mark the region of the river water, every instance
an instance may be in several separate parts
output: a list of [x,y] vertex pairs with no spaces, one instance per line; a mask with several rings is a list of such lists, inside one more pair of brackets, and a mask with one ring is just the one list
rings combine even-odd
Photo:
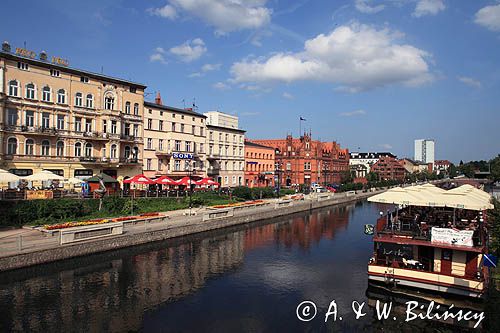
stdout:
[[[182,332],[285,332],[434,331],[459,331],[460,327],[427,320],[417,320],[405,324],[403,315],[395,306],[396,320],[378,321],[373,307],[377,293],[367,292],[367,263],[373,251],[371,237],[364,234],[363,226],[376,220],[380,207],[365,201],[350,205],[312,211],[281,218],[189,237],[152,244],[0,274],[0,331],[91,332],[109,331]],[[297,319],[296,308],[304,300],[313,301],[317,307],[317,315],[312,321],[304,322]],[[333,299],[337,307],[337,319],[324,322],[326,312]],[[351,305],[354,300],[366,304],[361,308],[365,315],[356,320]]]

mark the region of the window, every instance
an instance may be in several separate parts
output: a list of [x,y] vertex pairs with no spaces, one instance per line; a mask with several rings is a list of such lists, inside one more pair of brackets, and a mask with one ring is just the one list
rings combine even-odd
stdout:
[[43,113],[42,114],[42,128],[44,128],[45,129],[50,127],[50,114],[45,112]]
[[86,83],[90,82],[89,81],[89,78],[84,76],[81,76],[80,81]]
[[130,125],[129,123],[125,123],[124,126],[124,133],[126,136],[130,136]]
[[49,156],[50,154],[50,142],[47,140],[43,140],[41,144],[41,155],[44,156]]
[[131,150],[130,146],[125,146],[124,151],[124,156],[125,158],[129,158],[131,154]]
[[109,95],[105,97],[105,109],[109,110],[113,110],[114,108],[114,98],[111,96]]
[[7,109],[7,124],[9,125],[13,125],[13,126],[17,124],[17,122],[18,114],[17,109]]
[[196,126],[192,125],[192,133],[194,136],[195,132],[195,127]]
[[175,118],[177,116],[174,114],[172,114],[172,118]]
[[152,170],[152,159],[148,158],[147,160],[146,167],[147,170]]
[[26,85],[26,98],[29,99],[35,99],[35,87],[33,83],[30,83]]
[[102,123],[102,129],[103,133],[107,133],[107,120],[103,120]]
[[34,153],[34,143],[33,139],[27,139],[25,142],[25,155],[33,155]]
[[240,146],[239,151],[239,156],[243,156],[243,150]]
[[229,181],[229,177],[227,176],[225,176],[224,179],[224,184],[227,185],[228,185]]
[[203,136],[204,135],[204,131],[203,127],[200,127],[200,136]]
[[60,89],[58,90],[57,99],[57,103],[60,104],[66,104],[66,93],[64,89]]
[[159,150],[162,151],[163,151],[163,139],[159,139]]
[[152,129],[152,119],[148,119],[147,125],[148,129]]
[[159,130],[162,131],[163,131],[163,121],[161,120],[159,120]]
[[111,123],[111,132],[112,134],[116,134],[117,132],[117,122],[116,120],[112,120]]
[[181,141],[179,140],[175,140],[175,151],[180,151],[181,149]]
[[58,141],[56,144],[56,155],[59,156],[63,156],[64,154],[64,143],[62,141]]
[[158,170],[162,170],[162,159],[158,159],[158,164],[157,168]]
[[233,161],[233,166],[232,164],[233,168],[232,170],[237,170],[236,167],[236,162]]
[[210,131],[209,134],[209,140],[213,140],[213,131]]
[[292,163],[288,162],[286,164],[286,170],[289,170],[287,171],[291,170],[291,164]]
[[135,138],[139,137],[139,133],[138,132],[139,128],[137,124],[134,124],[133,127],[133,135]]
[[184,133],[184,124],[181,124],[180,131],[182,133]]
[[7,154],[12,155],[17,154],[17,139],[15,138],[10,138],[8,139],[7,148]]
[[139,115],[139,105],[138,103],[134,103],[134,115]]
[[46,102],[51,102],[51,91],[50,87],[46,86],[42,89],[42,100]]
[[26,122],[25,120],[26,126],[33,127],[34,125],[34,111],[26,111]]
[[147,149],[152,149],[152,138],[148,138],[147,141]]
[[88,118],[86,118],[85,121],[85,132],[89,133],[92,132],[92,119]]
[[128,100],[125,104],[125,112],[126,114],[130,114],[131,108],[131,104]]
[[311,170],[311,162],[305,162],[304,165],[304,170]]
[[82,107],[83,103],[83,97],[82,93],[78,92],[75,95],[75,106],[80,107]]
[[186,151],[189,152],[191,151],[191,142],[189,141],[187,141],[185,147],[186,147]]
[[54,77],[60,77],[60,71],[55,69],[50,69],[50,75]]
[[130,87],[129,91],[132,93],[136,93],[136,88],[134,87]]
[[229,142],[229,134],[226,133],[225,136],[225,141],[228,142]]
[[184,115],[181,115],[181,119],[184,119]]
[[76,142],[78,143],[75,143],[75,151],[74,155],[77,157],[80,157],[81,156],[81,152],[82,146],[80,142]]
[[117,155],[117,148],[116,144],[113,144],[111,147],[111,149],[110,158],[115,159]]
[[233,146],[233,156],[236,156],[236,147]]
[[172,131],[175,132],[176,130],[176,123],[174,122],[172,122]]
[[219,141],[222,141],[222,133],[219,133]]
[[185,160],[184,163],[184,170],[189,170],[190,168],[190,162],[187,160]]
[[18,62],[17,65],[18,68],[22,70],[27,70],[25,71],[29,70],[29,65],[26,63],[22,62]]
[[204,153],[204,144],[202,143],[200,143],[200,147],[199,151],[200,153]]
[[17,81],[15,80],[13,80],[9,82],[9,95],[17,97],[18,95],[19,86]]
[[78,132],[82,132],[82,118],[78,117],[75,117],[75,131]]
[[234,186],[236,183],[236,176],[232,176],[232,182]]
[[87,142],[85,145],[85,157],[92,157],[92,153],[93,147],[91,143]]
[[91,94],[87,94],[86,99],[86,107],[89,108],[93,108],[93,95]]
[[237,141],[237,140],[236,137],[237,139],[236,135],[233,135],[233,142],[236,143]]
[[180,165],[181,161],[179,160],[175,160],[174,163],[174,171],[180,171]]

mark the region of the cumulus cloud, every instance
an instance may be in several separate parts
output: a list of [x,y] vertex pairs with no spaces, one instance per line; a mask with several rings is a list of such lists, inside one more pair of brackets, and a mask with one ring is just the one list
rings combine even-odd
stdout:
[[420,17],[428,15],[435,15],[441,11],[445,10],[446,7],[443,1],[444,0],[418,0],[417,4],[413,13],[413,16],[418,17]]
[[226,90],[231,89],[229,88],[231,87],[226,84],[222,82],[218,82],[212,85],[213,88],[219,90]]
[[266,7],[266,0],[169,0],[169,4],[160,8],[153,8],[148,11],[152,14],[171,19],[175,19],[180,11],[200,19],[216,29],[216,34],[220,35],[239,30],[260,28],[268,24],[271,20],[272,10]]
[[468,77],[458,77],[458,80],[463,83],[470,86],[477,88],[481,88],[481,82],[475,79]]
[[294,96],[291,94],[287,92],[285,92],[281,95],[285,98],[288,99],[294,99]]
[[150,55],[150,62],[159,62],[163,64],[165,64],[167,63],[164,57],[165,51],[162,47],[158,47],[154,50],[153,54]]
[[383,10],[386,7],[382,4],[376,5],[371,5],[369,4],[373,1],[371,0],[356,0],[355,3],[355,8],[359,11],[366,14],[372,14],[377,13]]
[[475,15],[474,22],[492,31],[500,31],[500,4],[496,5],[492,5],[481,8]]
[[202,39],[198,38],[191,40],[189,40],[180,45],[173,47],[169,50],[171,54],[175,55],[182,61],[186,62],[190,62],[199,58],[207,51],[205,44]]
[[201,71],[204,72],[215,71],[220,69],[221,65],[222,64],[206,64],[202,66]]
[[147,10],[150,14],[173,20],[177,18],[178,17],[177,10],[171,5],[168,4],[163,7],[157,8],[151,8]]
[[402,83],[408,85],[420,85],[433,79],[426,59],[431,56],[425,51],[411,45],[397,43],[398,39],[402,38],[403,34],[386,29],[377,30],[373,27],[354,22],[349,25],[340,26],[328,34],[321,34],[305,42],[304,51],[296,53],[279,52],[268,57],[242,59],[231,66],[231,73],[233,82],[264,82],[268,81],[283,82],[291,82],[301,80],[309,80],[329,82],[339,85],[338,89],[354,92],[371,89],[388,85]]
[[341,116],[348,117],[355,116],[366,115],[366,111],[361,109],[357,110],[355,110],[353,111],[340,113]]

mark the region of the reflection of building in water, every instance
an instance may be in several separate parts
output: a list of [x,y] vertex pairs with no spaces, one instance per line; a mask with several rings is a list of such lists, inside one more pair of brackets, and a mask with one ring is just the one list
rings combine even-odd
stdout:
[[250,229],[245,232],[244,242],[245,250],[257,248],[273,241],[277,243],[282,243],[287,247],[297,244],[302,248],[308,248],[313,243],[317,243],[323,238],[333,239],[337,230],[347,228],[349,215],[347,207],[341,207],[324,211],[319,211],[307,216],[290,219],[286,222],[266,225]]
[[210,276],[229,270],[241,264],[243,260],[243,231],[231,234],[146,253],[125,259],[117,260],[85,268],[60,272],[58,276],[39,277],[16,283],[12,283],[0,290],[0,304],[11,304],[10,309],[2,309],[3,316],[2,322],[10,322],[10,326],[0,330],[5,331],[72,331],[76,329],[84,331],[119,331],[136,330],[140,328],[143,312],[162,303],[180,298],[200,288]]

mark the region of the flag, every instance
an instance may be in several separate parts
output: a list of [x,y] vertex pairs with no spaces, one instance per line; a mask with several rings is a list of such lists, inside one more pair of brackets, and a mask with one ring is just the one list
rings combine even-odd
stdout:
[[300,121],[306,121],[306,119],[301,117],[300,115]]

